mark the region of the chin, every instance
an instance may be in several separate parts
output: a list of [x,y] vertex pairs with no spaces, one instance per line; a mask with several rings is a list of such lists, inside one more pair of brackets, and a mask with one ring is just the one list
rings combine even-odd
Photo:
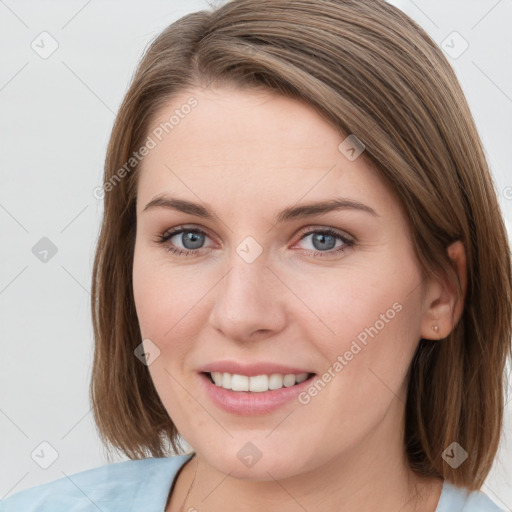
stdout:
[[289,478],[308,470],[306,456],[300,443],[295,447],[290,446],[284,450],[281,443],[272,443],[264,439],[247,441],[247,435],[243,441],[232,440],[225,446],[221,447],[217,445],[213,451],[207,446],[206,451],[199,448],[195,450],[206,462],[218,471],[237,479],[255,481],[269,481]]

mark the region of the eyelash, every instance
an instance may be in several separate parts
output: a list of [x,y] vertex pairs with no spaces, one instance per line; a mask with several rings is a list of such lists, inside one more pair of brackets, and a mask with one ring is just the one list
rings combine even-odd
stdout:
[[[331,228],[325,228],[321,229],[311,229],[300,234],[299,242],[311,234],[329,235],[345,243],[340,247],[326,251],[316,251],[306,250],[308,254],[314,257],[327,257],[340,254],[355,245],[355,241],[346,237],[337,231]],[[209,235],[204,231],[197,228],[189,228],[181,226],[167,231],[161,234],[157,235],[156,244],[164,245],[174,236],[186,232],[191,232],[196,234]],[[165,249],[179,257],[198,256],[201,248],[195,250],[185,249],[181,249],[170,246]]]

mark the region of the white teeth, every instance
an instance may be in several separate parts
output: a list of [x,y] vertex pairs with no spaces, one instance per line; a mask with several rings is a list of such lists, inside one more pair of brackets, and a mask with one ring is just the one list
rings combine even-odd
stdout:
[[258,376],[254,376],[249,378],[249,391],[256,392],[263,392],[268,390],[268,383],[269,379],[267,375],[262,375]]
[[269,379],[269,389],[272,390],[279,389],[283,387],[283,376],[279,374],[272,374]]
[[252,377],[236,374],[232,374],[225,372],[211,372],[210,374],[215,384],[220,387],[230,390],[237,391],[266,392],[264,391],[281,389],[283,387],[290,387],[305,381],[309,375],[308,373],[302,373],[297,375],[293,374],[278,374],[251,376]]
[[232,378],[231,374],[227,373],[223,373],[222,376],[222,384],[220,385],[226,389],[231,389],[232,387]]
[[284,377],[283,381],[283,385],[286,387],[290,387],[294,385],[295,385],[295,375],[291,374],[286,374]]
[[241,375],[235,374],[231,376],[231,389],[234,391],[249,391],[249,378],[250,377]]
[[303,373],[296,376],[296,384],[298,384],[306,380],[307,379],[309,374],[305,373]]
[[223,374],[220,372],[211,372],[211,375],[214,381],[217,386],[222,386],[223,380]]

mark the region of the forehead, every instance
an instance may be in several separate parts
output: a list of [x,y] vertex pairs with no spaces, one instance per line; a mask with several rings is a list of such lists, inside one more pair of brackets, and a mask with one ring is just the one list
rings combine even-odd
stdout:
[[308,104],[268,91],[253,91],[216,88],[208,88],[203,91],[191,89],[173,97],[156,115],[149,130],[156,146],[143,158],[137,193],[138,213],[156,194],[167,192],[194,200],[223,201],[239,202],[247,208],[249,203],[262,200],[261,204],[284,204],[295,203],[303,197],[309,201],[342,195],[366,202],[382,203],[392,198],[378,175],[362,158],[348,159],[339,147],[346,137]]

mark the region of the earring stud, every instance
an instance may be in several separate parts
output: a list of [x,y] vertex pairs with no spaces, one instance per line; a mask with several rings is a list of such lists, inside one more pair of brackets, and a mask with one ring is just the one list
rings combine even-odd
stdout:
[[434,330],[437,334],[439,331],[439,326],[435,325],[433,327],[432,325],[432,330]]

